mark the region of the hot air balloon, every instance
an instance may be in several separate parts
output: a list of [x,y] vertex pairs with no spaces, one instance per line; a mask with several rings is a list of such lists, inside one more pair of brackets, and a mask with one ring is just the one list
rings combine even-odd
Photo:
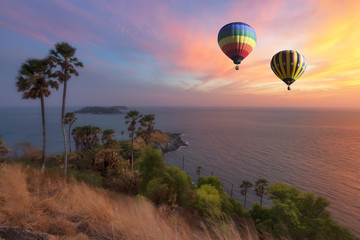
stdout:
[[235,69],[238,70],[239,68],[238,64],[251,53],[255,46],[257,41],[256,33],[252,27],[245,23],[239,22],[234,22],[226,25],[221,28],[218,34],[218,43],[221,49],[236,65]]
[[271,68],[275,75],[283,81],[288,85],[288,90],[291,90],[290,85],[296,81],[304,72],[307,66],[307,63],[303,55],[296,51],[292,50],[285,50],[281,51],[274,55],[270,63]]

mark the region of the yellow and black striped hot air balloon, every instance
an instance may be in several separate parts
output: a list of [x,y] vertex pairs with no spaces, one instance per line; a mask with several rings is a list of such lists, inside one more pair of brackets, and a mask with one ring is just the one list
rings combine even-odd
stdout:
[[270,65],[273,72],[283,81],[288,85],[288,90],[291,90],[290,85],[296,81],[304,72],[307,66],[307,63],[303,55],[296,51],[292,50],[283,50],[274,55],[271,61]]

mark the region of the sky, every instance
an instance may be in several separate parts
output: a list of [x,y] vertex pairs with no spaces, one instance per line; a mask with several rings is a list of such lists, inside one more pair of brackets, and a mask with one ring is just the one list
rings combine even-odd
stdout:
[[[319,107],[358,108],[360,104],[360,0],[354,0],[220,0],[90,0],[0,0],[0,84],[0,106],[40,106],[40,100],[23,100],[15,85],[20,66],[29,58],[45,58],[56,43],[67,42],[76,49],[76,56],[85,64],[79,71],[79,76],[71,78],[68,83],[67,106],[86,106],[90,105],[107,106],[117,105],[134,106],[220,106],[243,107]],[[217,36],[221,27],[230,22],[244,22],[256,29],[257,43],[252,53],[240,64],[240,69],[236,71],[233,63],[221,50],[217,42]],[[288,49],[296,50],[305,56],[308,66],[305,72],[292,86],[289,92],[286,85],[271,71],[270,60],[275,53]],[[58,91],[54,90],[45,101],[45,106],[61,106],[62,90],[62,86]]]

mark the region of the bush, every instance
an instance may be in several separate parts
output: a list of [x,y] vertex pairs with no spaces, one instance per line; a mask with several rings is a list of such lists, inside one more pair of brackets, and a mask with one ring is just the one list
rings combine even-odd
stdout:
[[138,163],[142,179],[142,183],[140,189],[142,193],[156,204],[177,204],[183,206],[187,205],[189,203],[190,191],[192,187],[191,178],[183,171],[182,171],[177,167],[168,167],[164,161],[163,161],[161,153],[151,148],[146,148],[143,153],[142,158]]
[[151,179],[162,176],[166,170],[167,166],[165,162],[163,161],[162,156],[160,152],[155,150],[150,147],[148,147],[142,152],[142,157],[138,162],[139,169],[141,174],[142,182],[140,186],[140,188],[141,192],[145,192],[147,185]]
[[113,169],[108,170],[108,173],[106,178],[104,178],[104,183],[105,187],[112,189],[116,191],[126,193],[131,195],[135,195],[139,193],[139,189],[141,181],[140,174],[139,170],[135,170],[133,171],[129,170],[129,163],[126,161],[121,161],[120,163],[120,167]]
[[247,215],[246,214],[246,212],[243,207],[241,202],[240,202],[235,199],[230,197],[224,190],[222,186],[222,182],[219,180],[217,176],[211,176],[207,177],[199,177],[198,182],[198,186],[199,188],[204,185],[210,185],[217,189],[219,194],[221,198],[221,210],[224,214],[224,216],[228,218],[229,217],[234,218]]
[[295,239],[356,239],[356,237],[347,229],[340,226],[332,219],[330,213],[325,209],[330,203],[323,197],[316,197],[311,193],[302,194],[300,190],[295,187],[287,185],[283,183],[275,183],[268,186],[267,190],[270,198],[273,202],[273,206],[271,208],[261,207],[257,204],[253,205],[252,209],[249,210],[249,214],[254,220],[258,229],[265,229],[277,236],[289,235]]
[[192,203],[192,207],[196,210],[197,210],[200,215],[204,217],[208,220],[216,220],[221,219],[222,215],[221,209],[221,197],[218,190],[213,186],[208,184],[203,184],[197,189],[196,190],[196,196]]

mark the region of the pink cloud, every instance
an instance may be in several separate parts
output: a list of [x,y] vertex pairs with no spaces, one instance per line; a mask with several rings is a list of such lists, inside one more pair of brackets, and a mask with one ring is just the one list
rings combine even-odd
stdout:
[[36,33],[34,33],[30,31],[20,27],[7,23],[0,21],[0,26],[2,26],[11,30],[27,35],[33,38],[41,41],[46,43],[50,45],[54,45],[56,43],[50,40],[44,35]]

